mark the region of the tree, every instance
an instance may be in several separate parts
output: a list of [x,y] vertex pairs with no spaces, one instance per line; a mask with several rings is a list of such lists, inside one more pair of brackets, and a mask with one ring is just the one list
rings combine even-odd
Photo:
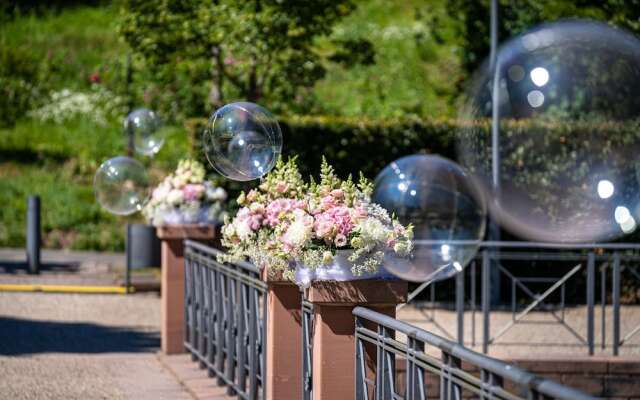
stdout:
[[[351,1],[327,0],[305,1],[259,0],[245,1],[221,0],[210,2],[199,0],[123,0],[123,19],[120,32],[151,77],[164,90],[168,90],[165,103],[179,102],[180,114],[199,115],[234,99],[260,101],[276,112],[299,111],[307,109],[312,101],[309,88],[326,73],[322,62],[333,55],[319,54],[314,47],[314,40],[319,36],[329,34],[334,23],[352,11],[354,6]],[[351,50],[359,48],[350,44]]]
[[[499,37],[502,42],[539,24],[565,18],[585,18],[608,22],[616,26],[627,29],[636,33],[640,33],[640,0],[577,0],[573,1],[559,0],[499,0]],[[461,21],[460,28],[460,34],[464,37],[463,46],[463,63],[468,73],[472,73],[489,53],[489,46],[490,0],[453,0],[449,2],[449,12]]]

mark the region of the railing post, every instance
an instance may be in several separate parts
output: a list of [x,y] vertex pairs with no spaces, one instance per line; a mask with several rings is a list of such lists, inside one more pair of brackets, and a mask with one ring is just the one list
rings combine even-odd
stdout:
[[27,261],[29,273],[38,275],[40,266],[40,248],[41,244],[40,215],[40,196],[29,196],[28,201],[27,226]]
[[301,302],[302,298],[299,287],[292,282],[274,274],[269,276],[269,270],[263,270],[263,279],[267,284],[267,294],[266,307],[267,313],[266,354],[266,398],[270,400],[287,399],[299,399],[303,382],[303,374],[301,366],[303,341],[301,333],[302,327]]
[[620,254],[617,252],[614,253],[613,267],[612,288],[613,321],[613,356],[619,356],[620,332],[620,280],[621,276],[620,259]]
[[459,344],[464,345],[464,307],[465,287],[465,283],[464,270],[459,272],[456,276],[456,302],[457,324],[457,339]]
[[[354,341],[355,321],[352,313],[355,306],[364,305],[388,316],[395,317],[396,305],[406,301],[408,287],[406,281],[392,280],[358,280],[356,281],[337,282],[327,281],[313,282],[308,293],[308,301],[313,303],[314,315],[313,350],[313,399],[353,399],[356,395],[355,383],[356,379],[356,346]],[[368,358],[375,365],[377,358],[375,348],[369,344],[361,344],[364,352],[359,356]],[[374,373],[372,363],[365,363],[365,370],[361,372],[366,376]]]
[[489,254],[489,250],[485,249],[482,253],[482,289],[481,289],[483,321],[483,341],[482,350],[485,355],[488,351],[490,329],[490,284],[491,280],[490,269],[491,264]]
[[215,235],[214,227],[210,225],[179,225],[175,226],[165,226],[157,228],[158,237],[161,241],[162,264],[161,269],[161,349],[164,354],[175,354],[184,352],[185,324],[185,300],[184,296],[185,284],[184,239],[191,239],[203,241],[211,241]]
[[594,307],[595,275],[595,255],[593,251],[588,252],[587,279],[587,340],[589,352],[589,356],[594,354]]

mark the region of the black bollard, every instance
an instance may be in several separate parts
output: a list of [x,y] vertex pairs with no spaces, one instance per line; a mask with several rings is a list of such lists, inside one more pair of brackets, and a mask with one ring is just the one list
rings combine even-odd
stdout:
[[40,218],[40,200],[39,196],[29,196],[28,201],[27,226],[27,262],[29,273],[38,275],[40,266],[40,247],[41,243]]

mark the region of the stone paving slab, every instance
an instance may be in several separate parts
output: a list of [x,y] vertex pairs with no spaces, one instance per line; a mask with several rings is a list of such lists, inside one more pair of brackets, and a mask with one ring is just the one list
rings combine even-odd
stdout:
[[198,363],[191,360],[191,356],[187,354],[181,355],[158,355],[161,362],[192,395],[195,398],[199,400],[224,400],[237,398],[237,396],[231,396],[227,394],[227,388],[222,386],[218,386],[216,378],[210,377],[205,369],[201,369]]

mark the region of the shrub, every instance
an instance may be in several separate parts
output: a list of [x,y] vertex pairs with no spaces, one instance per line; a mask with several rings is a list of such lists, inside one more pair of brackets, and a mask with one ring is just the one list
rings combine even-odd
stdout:
[[[380,120],[349,118],[338,118],[321,116],[279,118],[279,122],[283,132],[283,156],[297,155],[301,172],[306,176],[318,171],[323,154],[334,166],[340,176],[352,174],[356,177],[360,170],[368,177],[372,178],[390,162],[405,155],[420,153],[435,153],[454,158],[453,136],[457,128],[456,121],[451,119],[402,119]],[[204,159],[200,146],[202,132],[207,121],[203,119],[189,119],[185,124],[193,154]]]

